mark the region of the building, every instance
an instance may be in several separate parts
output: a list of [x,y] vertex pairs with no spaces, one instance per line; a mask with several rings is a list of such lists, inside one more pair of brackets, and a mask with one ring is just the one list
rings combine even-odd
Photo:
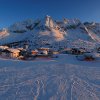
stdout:
[[31,55],[38,55],[38,50],[32,50],[31,53]]
[[38,55],[48,55],[50,50],[50,48],[39,48],[38,51]]
[[72,48],[71,51],[72,54],[78,55],[82,54],[86,52],[84,49],[80,48]]
[[67,54],[71,54],[72,53],[71,50],[73,49],[69,48],[66,48],[62,50],[61,49],[60,53]]
[[10,48],[7,46],[0,46],[0,51],[3,50]]
[[3,50],[1,54],[2,56],[11,58],[15,58],[19,57],[20,50],[16,49],[9,48],[4,50]]
[[9,48],[8,46],[0,46],[0,55],[3,53],[1,52]]
[[100,46],[98,49],[97,47],[97,52],[100,53]]

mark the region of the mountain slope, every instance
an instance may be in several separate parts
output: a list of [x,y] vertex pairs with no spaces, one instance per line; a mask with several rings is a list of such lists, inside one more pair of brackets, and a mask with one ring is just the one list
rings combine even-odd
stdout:
[[[1,45],[15,42],[22,41],[27,41],[27,45],[28,44],[30,49],[32,49],[40,47],[49,47],[55,49],[64,48],[66,47],[73,42],[79,40],[86,41],[90,42],[94,44],[95,43],[100,43],[100,36],[99,31],[100,26],[99,24],[87,23],[83,23],[77,19],[73,19],[71,20],[65,19],[61,21],[57,21],[52,19],[52,17],[48,16],[46,16],[46,17],[42,19],[38,19],[33,21],[34,20],[27,20],[22,22],[16,23],[7,28],[5,32],[5,30],[2,30],[0,33],[0,43]],[[84,43],[86,43],[85,41]]]

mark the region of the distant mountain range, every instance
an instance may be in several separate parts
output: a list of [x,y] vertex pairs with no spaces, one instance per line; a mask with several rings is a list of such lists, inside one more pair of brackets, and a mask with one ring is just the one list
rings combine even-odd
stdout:
[[43,17],[45,18],[34,20],[30,19],[28,20],[16,23],[7,28],[1,30],[0,33],[0,44],[2,45],[9,44],[17,42],[17,43],[19,42],[20,43],[16,45],[19,47],[23,47],[26,42],[29,48],[29,49],[33,49],[41,47],[47,47],[58,50],[62,48],[73,47],[81,47],[92,48],[100,44],[100,23],[90,22],[92,23],[87,22],[83,23],[79,20],[77,19],[72,19],[70,20],[65,18],[62,20],[55,20],[51,18],[53,17],[47,16]]

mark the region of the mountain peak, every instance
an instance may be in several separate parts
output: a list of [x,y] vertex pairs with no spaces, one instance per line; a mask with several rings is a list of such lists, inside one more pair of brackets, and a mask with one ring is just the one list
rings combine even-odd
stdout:
[[45,20],[45,26],[50,27],[48,28],[53,28],[54,26],[54,22],[52,18],[51,17],[51,16],[46,15]]
[[47,18],[50,18],[52,16],[46,15]]

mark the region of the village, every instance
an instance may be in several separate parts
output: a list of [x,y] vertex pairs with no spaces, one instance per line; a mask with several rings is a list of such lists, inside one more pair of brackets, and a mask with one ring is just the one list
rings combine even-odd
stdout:
[[9,59],[26,60],[26,61],[35,60],[36,58],[41,59],[58,58],[60,54],[66,54],[64,55],[68,54],[71,55],[75,55],[77,60],[83,61],[87,61],[100,60],[100,47],[98,48],[95,49],[97,50],[93,50],[89,51],[84,48],[66,48],[56,51],[58,50],[53,50],[50,48],[43,47],[34,49],[33,50],[29,50],[27,46],[26,46],[23,48],[16,48],[7,46],[3,45],[5,46],[0,46],[0,57],[2,58]]

